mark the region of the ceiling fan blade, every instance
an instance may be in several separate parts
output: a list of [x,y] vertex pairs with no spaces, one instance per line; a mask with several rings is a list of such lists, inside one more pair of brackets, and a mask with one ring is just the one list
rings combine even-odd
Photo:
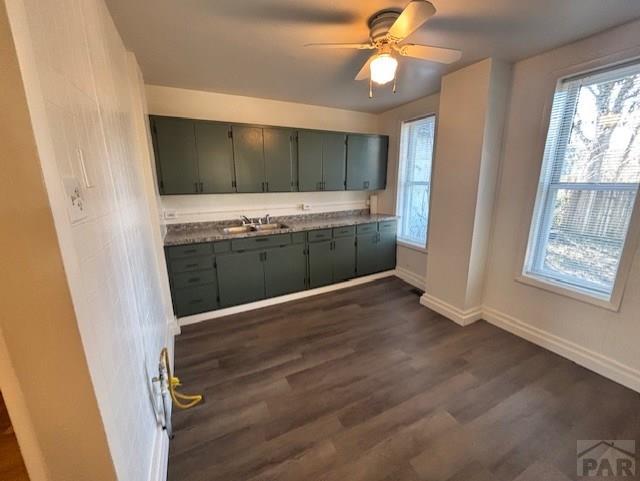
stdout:
[[369,78],[370,74],[370,65],[372,61],[375,57],[376,56],[375,54],[369,57],[369,58],[358,73],[355,78],[355,80],[363,80]]
[[365,50],[374,49],[375,47],[369,43],[312,43],[310,44],[306,44],[305,47],[321,48],[336,49],[356,49]]
[[461,59],[462,53],[460,50],[413,44],[405,44],[397,47],[400,55],[430,61],[447,64],[451,64]]
[[405,8],[389,30],[387,36],[390,40],[398,42],[407,37],[427,21],[432,16],[437,12],[435,8],[428,0],[412,0]]

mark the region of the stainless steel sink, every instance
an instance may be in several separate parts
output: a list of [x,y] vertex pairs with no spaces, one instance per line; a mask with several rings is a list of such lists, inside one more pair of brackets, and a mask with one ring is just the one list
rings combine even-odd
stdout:
[[271,223],[267,224],[259,224],[254,226],[256,231],[266,231],[270,230],[283,229],[289,227],[285,225],[278,223]]
[[277,223],[271,223],[267,224],[249,224],[238,226],[234,226],[223,228],[223,232],[226,234],[239,234],[251,232],[262,231],[267,231],[279,229],[287,228],[287,226],[283,224]]
[[244,233],[251,232],[255,230],[253,226],[249,225],[245,225],[241,226],[235,226],[231,227],[223,228],[223,232],[226,234],[239,234]]

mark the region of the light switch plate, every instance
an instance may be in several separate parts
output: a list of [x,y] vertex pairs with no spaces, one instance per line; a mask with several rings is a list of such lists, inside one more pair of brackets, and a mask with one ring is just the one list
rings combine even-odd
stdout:
[[67,201],[67,210],[69,217],[71,223],[76,223],[86,218],[87,215],[85,202],[79,180],[75,177],[65,177],[63,180]]

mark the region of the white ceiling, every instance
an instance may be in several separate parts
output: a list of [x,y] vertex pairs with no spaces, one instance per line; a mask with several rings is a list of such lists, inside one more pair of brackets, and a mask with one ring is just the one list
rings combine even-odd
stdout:
[[409,38],[411,42],[461,49],[464,53],[461,61],[449,67],[405,58],[401,59],[397,94],[393,94],[389,86],[377,89],[375,99],[368,99],[368,82],[353,80],[370,52],[350,50],[313,50],[302,46],[314,42],[362,42],[368,39],[367,19],[378,10],[392,7],[403,8],[409,0],[106,0],[111,12],[128,48],[135,51],[147,83],[329,106],[364,111],[379,112],[438,91],[441,74],[490,56],[510,60],[520,59],[640,17],[640,0],[431,0],[438,10],[435,16]]

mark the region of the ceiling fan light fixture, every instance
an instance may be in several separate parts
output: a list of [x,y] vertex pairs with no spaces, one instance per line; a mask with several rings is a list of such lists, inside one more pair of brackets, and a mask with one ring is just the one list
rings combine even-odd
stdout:
[[380,53],[370,62],[370,68],[371,80],[378,85],[384,85],[394,80],[396,73],[398,62],[390,53]]

